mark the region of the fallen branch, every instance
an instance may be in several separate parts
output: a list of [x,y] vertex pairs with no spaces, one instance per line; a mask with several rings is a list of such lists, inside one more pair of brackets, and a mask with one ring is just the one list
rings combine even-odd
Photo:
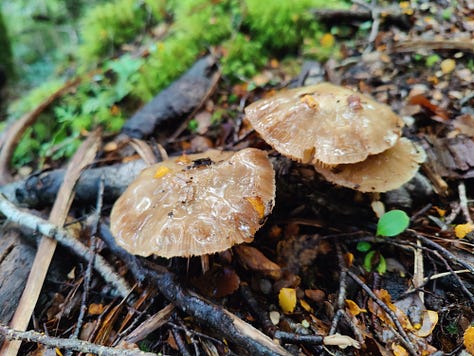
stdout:
[[[112,202],[119,196],[138,174],[142,170],[146,167],[146,163],[141,160],[135,160],[130,162],[126,163],[87,169],[81,176],[78,181],[75,188],[75,200],[82,202],[93,203],[97,196],[98,181],[103,177],[104,181],[104,202]],[[12,203],[27,206],[31,208],[37,207],[48,206],[53,202],[64,179],[65,169],[59,169],[35,174],[25,179],[2,186],[0,186],[0,193],[4,194]]]
[[[19,208],[10,202],[0,193],[0,213],[4,215],[9,221],[38,232],[44,235],[54,239],[64,246],[68,248],[83,259],[89,260],[91,251],[84,245],[76,239],[65,229],[57,226],[41,218]],[[96,255],[94,261],[94,267],[106,282],[114,286],[118,294],[122,297],[126,297],[129,293],[130,287],[126,281],[122,277],[118,275],[102,256]]]
[[7,340],[20,340],[28,342],[34,342],[51,347],[65,349],[86,353],[91,353],[104,356],[155,356],[158,354],[135,350],[115,348],[94,344],[86,341],[75,339],[68,339],[53,337],[34,331],[20,331],[12,329],[5,325],[0,324],[0,334],[4,335]]

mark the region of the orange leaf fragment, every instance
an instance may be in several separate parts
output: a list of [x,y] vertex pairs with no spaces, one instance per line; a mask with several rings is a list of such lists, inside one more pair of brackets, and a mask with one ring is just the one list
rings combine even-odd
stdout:
[[154,178],[160,178],[164,176],[170,172],[170,169],[168,167],[164,166],[159,166],[161,167],[158,167],[154,175]]
[[265,206],[262,200],[259,196],[255,196],[257,197],[247,197],[246,200],[251,204],[254,209],[258,214],[260,219],[262,219],[265,215]]
[[355,302],[349,299],[346,299],[345,302],[347,308],[349,313],[354,316],[356,316],[363,312],[367,312],[367,310],[365,309],[360,308]]
[[319,108],[319,104],[315,98],[311,95],[304,95],[300,100],[301,102],[305,104],[310,108],[314,110],[318,110]]
[[464,224],[460,224],[456,225],[454,229],[456,237],[460,239],[464,238],[466,235],[474,230],[474,224],[470,223],[466,223]]
[[470,354],[474,354],[474,326],[470,325],[465,331],[463,337],[463,343],[466,349],[466,351],[470,353]]
[[279,293],[279,304],[284,313],[289,313],[293,312],[296,306],[297,299],[296,294],[296,289],[292,288],[282,288]]
[[321,43],[322,47],[329,48],[333,47],[335,43],[335,38],[332,34],[328,33],[326,33],[321,37],[320,41],[320,45]]
[[93,303],[89,305],[88,310],[88,314],[91,315],[99,315],[103,313],[105,309],[105,307],[103,304],[99,304]]

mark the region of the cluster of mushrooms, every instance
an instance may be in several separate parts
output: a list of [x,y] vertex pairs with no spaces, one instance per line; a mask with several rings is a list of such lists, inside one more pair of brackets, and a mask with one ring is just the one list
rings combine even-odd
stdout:
[[[249,148],[236,152],[211,150],[204,153],[167,160],[145,169],[116,201],[111,213],[111,230],[118,244],[133,254],[144,256],[155,255],[165,257],[202,255],[223,251],[241,242],[250,242],[273,208],[275,196],[275,174],[266,152],[255,148]],[[245,110],[246,117],[260,136],[278,152],[296,161],[311,165],[330,182],[364,192],[382,192],[398,188],[412,178],[425,158],[424,151],[412,141],[400,137],[403,121],[387,106],[349,89],[327,83],[287,90],[249,105]]]

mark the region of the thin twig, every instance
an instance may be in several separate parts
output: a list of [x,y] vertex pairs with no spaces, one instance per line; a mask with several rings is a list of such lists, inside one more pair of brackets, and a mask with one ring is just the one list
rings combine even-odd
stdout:
[[0,334],[4,335],[5,338],[9,340],[22,340],[22,341],[39,343],[46,346],[72,350],[85,353],[91,353],[104,356],[155,356],[158,354],[135,350],[115,348],[94,344],[86,341],[75,339],[68,339],[53,337],[34,331],[20,331],[12,329],[5,325],[0,323]]
[[338,323],[340,319],[345,313],[344,309],[347,289],[347,267],[344,261],[342,254],[341,248],[339,244],[336,244],[337,255],[340,269],[339,287],[337,303],[337,311],[333,319],[331,324],[331,328],[328,335],[332,335],[336,333]]
[[396,327],[401,336],[400,340],[412,355],[417,355],[418,353],[415,348],[402,326],[400,322],[394,312],[379,298],[376,295],[359,277],[352,272],[348,270],[348,274],[369,296],[369,297],[373,299],[375,303],[381,307],[383,311],[387,314],[392,321]]
[[458,186],[459,198],[460,203],[460,207],[465,217],[467,223],[468,223],[472,224],[473,222],[469,212],[468,201],[466,194],[466,189],[465,185],[463,181],[461,181]]
[[[20,209],[10,202],[0,193],[0,211],[9,221],[38,232],[55,240],[75,253],[87,261],[90,257],[91,253],[86,246],[72,236],[68,231],[26,211]],[[113,269],[107,261],[102,256],[97,255],[94,261],[94,267],[104,280],[115,287],[117,293],[122,297],[126,297],[130,289],[128,283],[117,273]]]
[[87,310],[87,303],[89,291],[92,279],[92,275],[94,262],[96,255],[96,238],[98,231],[98,229],[103,202],[104,181],[102,178],[99,182],[98,195],[97,199],[96,210],[92,224],[91,243],[89,248],[90,252],[90,256],[85,273],[84,278],[81,306],[75,329],[70,338],[78,338],[81,329],[83,324],[85,315]]
[[438,251],[433,251],[434,254],[443,262],[445,266],[453,277],[459,284],[464,293],[470,298],[472,304],[473,302],[474,304],[474,296],[468,289],[462,281],[458,275],[451,267],[447,261],[441,255]]
[[420,239],[422,243],[436,250],[443,256],[451,262],[456,263],[469,270],[474,275],[474,266],[471,265],[458,258],[448,250],[437,243],[419,233],[414,230],[408,229],[407,231],[414,235],[416,238]]

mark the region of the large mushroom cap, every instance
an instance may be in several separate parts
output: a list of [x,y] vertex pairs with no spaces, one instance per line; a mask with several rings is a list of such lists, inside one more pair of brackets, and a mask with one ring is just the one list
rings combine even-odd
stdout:
[[315,85],[284,91],[269,98],[260,100],[245,108],[246,116],[256,130],[266,142],[279,152],[291,158],[304,163],[319,163],[330,165],[353,163],[363,161],[370,155],[377,154],[386,150],[395,144],[400,136],[403,122],[388,106],[377,102],[361,94],[346,88],[327,83],[323,83]]
[[383,192],[395,189],[407,182],[414,176],[418,169],[420,164],[425,160],[426,155],[422,148],[406,138],[401,138],[395,146],[379,154],[368,157],[365,161],[352,164],[345,164],[331,168],[315,165],[315,169],[329,181],[337,184],[364,192]]
[[211,151],[203,154],[187,156],[183,159],[165,161],[145,169],[115,203],[111,213],[111,230],[118,244],[131,253],[144,256],[154,254],[164,257],[202,255],[226,250],[235,244],[251,241],[254,235],[273,208],[275,193],[275,181],[273,168],[265,152],[257,149],[249,148],[236,153],[230,152]]

